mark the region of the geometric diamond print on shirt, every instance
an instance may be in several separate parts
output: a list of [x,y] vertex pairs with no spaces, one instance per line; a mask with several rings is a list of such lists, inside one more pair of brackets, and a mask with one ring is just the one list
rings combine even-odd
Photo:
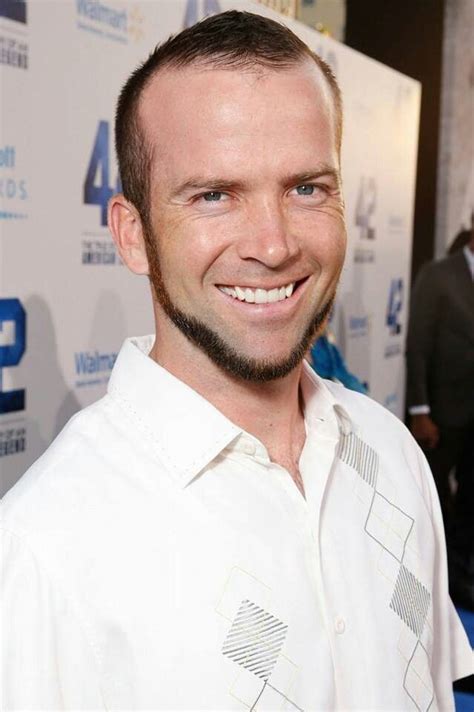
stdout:
[[434,691],[430,671],[430,663],[428,654],[422,644],[418,641],[410,660],[405,674],[404,683],[404,689],[412,700],[417,708],[421,712],[428,712],[434,699]]
[[413,518],[391,503],[387,498],[375,491],[371,504],[365,525],[366,532],[382,546],[387,551],[402,564],[404,556],[406,544],[414,523]]
[[358,473],[370,486],[375,487],[379,465],[379,456],[373,449],[353,433],[350,433],[346,435],[342,435],[340,442],[338,455],[340,459],[350,466],[355,469]]
[[248,600],[242,602],[223,645],[222,653],[263,680],[267,681],[273,670],[285,639],[288,627],[275,617]]
[[[414,519],[393,504],[377,490],[379,466],[379,458],[377,453],[353,433],[341,436],[338,452],[339,458],[354,469],[374,490],[366,521],[364,526],[365,532],[398,561],[400,566],[394,591],[389,606],[412,631],[418,639],[406,670],[404,689],[421,712],[427,712],[433,699],[429,666],[420,664],[422,650],[428,656],[419,639],[423,631],[431,599],[430,593],[412,573],[404,566],[405,550],[409,536],[415,523]],[[429,672],[421,676],[419,671],[422,667]]]
[[390,606],[407,625],[418,638],[421,636],[427,615],[431,597],[429,592],[411,572],[401,565],[398,576],[394,592],[390,604]]

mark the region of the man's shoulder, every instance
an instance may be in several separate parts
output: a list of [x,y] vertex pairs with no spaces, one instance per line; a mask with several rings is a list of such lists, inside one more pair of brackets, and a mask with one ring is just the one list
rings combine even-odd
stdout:
[[2,526],[25,533],[29,530],[47,528],[65,525],[70,517],[94,505],[94,501],[105,494],[102,490],[107,487],[107,479],[104,475],[110,467],[110,457],[112,453],[113,432],[117,427],[108,395],[75,414],[43,454],[5,495],[2,501]]
[[354,433],[381,455],[390,457],[392,454],[397,457],[401,454],[405,459],[409,457],[415,469],[419,469],[421,452],[416,442],[405,424],[393,413],[384,406],[365,394],[353,391],[340,384],[326,381],[327,386],[349,415],[354,428]]
[[339,383],[336,383],[332,381],[324,380],[325,385],[329,388],[335,398],[342,406],[346,408],[359,428],[371,427],[375,422],[381,422],[391,430],[404,435],[407,430],[403,423],[393,413],[369,396],[365,394],[352,390]]
[[386,476],[395,477],[398,484],[414,484],[425,503],[433,501],[433,486],[432,477],[426,459],[417,443],[408,429],[400,419],[386,408],[368,396],[348,389],[340,384],[325,381],[326,385],[330,389],[337,400],[349,415],[353,426],[353,433],[359,440],[361,445],[368,446],[376,453]]
[[437,260],[431,260],[423,265],[420,271],[420,275],[422,275],[427,279],[436,279],[451,278],[454,273],[461,269],[464,269],[466,260],[462,251],[452,254]]

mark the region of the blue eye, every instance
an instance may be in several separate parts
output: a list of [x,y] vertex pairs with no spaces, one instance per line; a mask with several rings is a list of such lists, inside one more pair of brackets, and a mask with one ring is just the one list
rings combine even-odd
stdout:
[[203,195],[204,200],[208,202],[218,202],[222,196],[223,194],[222,192],[218,191],[212,191]]
[[311,185],[309,185],[303,184],[305,185],[301,185],[296,188],[298,194],[301,195],[313,195],[315,186]]

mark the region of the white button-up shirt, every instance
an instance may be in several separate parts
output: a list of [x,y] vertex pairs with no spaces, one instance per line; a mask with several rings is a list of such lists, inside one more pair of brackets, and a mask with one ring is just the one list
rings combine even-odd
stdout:
[[307,438],[299,463],[307,499],[303,498],[288,472],[271,461],[263,444],[224,417],[212,405],[147,357],[153,338],[125,341],[111,377],[107,396],[75,416],[54,443],[4,499],[2,529],[3,709],[58,710],[453,710],[451,680],[472,672],[472,652],[448,597],[445,549],[441,516],[432,478],[420,451],[400,421],[366,397],[321,380],[306,366],[302,380]]
[[464,255],[465,255],[472,278],[474,281],[474,250],[471,250],[469,246],[466,245],[463,249]]

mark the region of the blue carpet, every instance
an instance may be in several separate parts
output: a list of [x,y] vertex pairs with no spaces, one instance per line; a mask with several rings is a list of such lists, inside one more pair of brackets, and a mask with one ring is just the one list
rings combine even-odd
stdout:
[[456,712],[474,712],[474,695],[467,693],[459,692],[455,692],[455,706]]
[[463,608],[458,607],[457,610],[458,614],[460,617],[466,631],[472,647],[474,648],[474,612]]
[[[474,693],[472,692],[474,683],[474,676],[467,677],[455,683],[455,691],[454,695],[456,712],[474,712]],[[461,608],[456,608],[465,629],[472,647],[474,648],[474,612]]]

